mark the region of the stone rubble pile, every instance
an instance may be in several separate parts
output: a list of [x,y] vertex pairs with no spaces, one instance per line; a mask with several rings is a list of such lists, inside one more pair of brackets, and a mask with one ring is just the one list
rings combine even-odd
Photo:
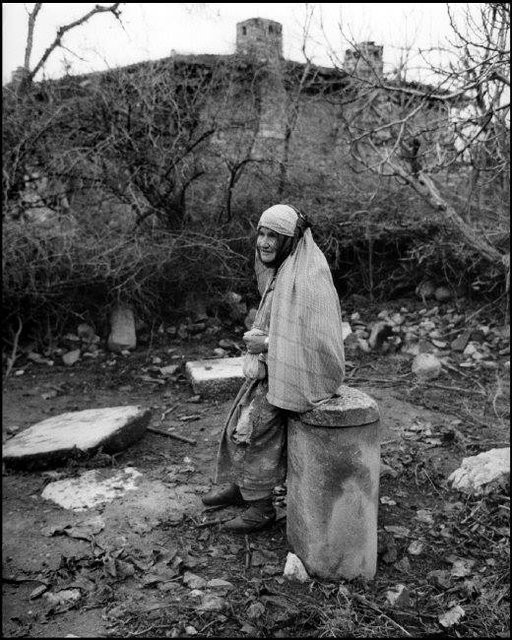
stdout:
[[363,321],[359,312],[353,313],[349,316],[350,326],[352,331],[345,340],[346,353],[353,356],[360,352],[403,353],[413,357],[413,371],[422,372],[425,377],[436,377],[442,364],[456,366],[465,369],[497,369],[500,358],[510,359],[510,328],[502,325],[482,324],[459,312],[454,308],[446,308],[436,305],[429,309],[424,308],[416,312],[410,311],[404,306],[397,312],[384,310],[379,313],[376,320],[367,322]]
[[[344,314],[342,327],[347,361],[367,353],[402,354],[411,357],[411,371],[421,380],[437,378],[443,366],[474,370],[486,369],[495,370],[500,366],[509,367],[510,344],[510,327],[497,323],[481,323],[477,314],[465,313],[446,300],[448,293],[441,287],[429,287],[425,284],[418,294],[423,300],[429,300],[424,308],[417,310],[403,306],[398,310],[384,309],[374,318],[363,318],[363,312]],[[218,335],[220,339],[207,357],[212,358],[239,357],[245,352],[242,334],[253,326],[256,309],[247,304],[237,292],[229,292],[222,298],[225,320],[208,314],[204,302],[194,298],[189,301],[188,317],[177,324],[162,324],[157,330],[160,337],[178,341],[198,341],[210,339]],[[147,326],[139,324],[130,308],[115,308],[110,315],[111,330],[107,340],[101,340],[92,327],[85,323],[78,325],[76,332],[66,334],[58,347],[40,354],[29,348],[26,352],[27,358],[35,363],[53,365],[56,357],[69,366],[84,358],[95,358],[108,352],[128,356],[138,343],[147,343],[150,338]],[[233,339],[220,336],[225,325],[231,327],[230,333],[239,334],[239,338]]]

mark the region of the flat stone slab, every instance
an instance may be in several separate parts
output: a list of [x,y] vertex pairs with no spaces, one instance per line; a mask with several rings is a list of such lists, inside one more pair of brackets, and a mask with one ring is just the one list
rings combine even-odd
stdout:
[[132,405],[87,410],[75,412],[68,412],[39,422],[13,437],[4,445],[2,456],[5,466],[28,469],[43,468],[64,463],[77,454],[92,454],[101,447],[103,452],[110,454],[123,450],[138,440],[144,435],[151,416],[151,411],[140,406]]
[[187,362],[185,368],[187,376],[191,382],[194,392],[204,397],[213,397],[231,395],[236,395],[245,379],[243,372],[243,365],[244,357],[229,358],[211,359]]
[[360,426],[374,423],[380,420],[380,414],[376,401],[367,394],[357,389],[351,388],[342,384],[337,391],[337,396],[327,401],[311,411],[301,414],[300,419],[303,423],[314,426],[323,427],[332,427],[334,428]]
[[53,502],[66,509],[81,511],[113,500],[122,496],[128,491],[137,489],[136,478],[143,475],[131,466],[114,473],[110,470],[90,470],[75,478],[64,479],[49,483],[42,492],[42,497]]

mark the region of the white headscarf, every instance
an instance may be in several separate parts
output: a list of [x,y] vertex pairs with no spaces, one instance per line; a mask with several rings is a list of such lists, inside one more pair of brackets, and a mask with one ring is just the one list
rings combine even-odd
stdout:
[[[275,406],[291,411],[302,413],[313,408],[319,403],[334,396],[344,377],[344,354],[340,303],[325,256],[315,243],[310,229],[306,229],[293,254],[289,255],[278,269],[272,303],[267,360],[269,384],[268,401]],[[298,215],[291,206],[279,204],[264,211],[258,224],[286,236],[294,236]],[[268,280],[270,270],[257,257],[255,266],[259,285]]]

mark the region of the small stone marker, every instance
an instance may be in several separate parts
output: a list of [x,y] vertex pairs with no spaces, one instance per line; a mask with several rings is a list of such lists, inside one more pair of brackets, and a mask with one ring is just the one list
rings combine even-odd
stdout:
[[107,453],[113,453],[124,449],[142,437],[150,420],[151,411],[140,406],[132,405],[87,410],[75,412],[68,412],[42,421],[32,426],[10,439],[4,446],[2,457],[6,466],[21,468],[42,468],[65,462],[75,452],[92,453],[100,447]]
[[245,378],[243,374],[243,365],[244,357],[204,360],[187,362],[185,368],[187,377],[190,379],[194,392],[203,396],[203,397],[225,395],[235,395],[238,391]]
[[111,332],[108,338],[108,347],[110,351],[119,353],[125,350],[135,349],[136,345],[136,340],[135,321],[133,312],[130,308],[124,307],[116,307],[111,314]]

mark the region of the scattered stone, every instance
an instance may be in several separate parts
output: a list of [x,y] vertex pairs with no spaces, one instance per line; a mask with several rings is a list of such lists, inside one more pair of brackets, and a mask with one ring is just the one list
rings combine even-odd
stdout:
[[464,458],[460,467],[451,473],[447,480],[451,483],[453,488],[465,493],[472,495],[479,495],[488,493],[499,487],[506,487],[510,481],[510,447],[492,449],[474,456]]
[[77,334],[79,338],[85,342],[94,342],[100,339],[99,338],[92,327],[85,323],[80,323],[77,328]]
[[33,600],[39,597],[49,589],[48,585],[44,584],[37,587],[30,593],[29,598],[31,600]]
[[408,547],[407,550],[409,554],[416,556],[421,554],[423,550],[424,546],[422,542],[418,540],[414,540],[416,541],[411,542]]
[[185,633],[188,635],[194,636],[197,635],[198,631],[197,630],[194,626],[189,625],[185,627]]
[[410,593],[407,587],[402,584],[398,584],[391,590],[387,591],[386,595],[386,599],[388,603],[392,606],[403,607],[407,608],[410,604]]
[[14,434],[18,432],[21,428],[19,425],[11,425],[6,428],[6,432],[9,434]]
[[103,478],[106,472],[102,470],[89,470],[77,478],[64,479],[48,484],[41,495],[45,499],[50,500],[64,508],[79,511],[91,508],[123,496],[126,492],[137,489],[136,478],[143,476],[134,468],[128,467],[121,471],[114,472],[110,471],[113,475],[109,478]]
[[305,568],[301,560],[293,553],[289,552],[287,555],[283,576],[289,580],[295,580],[301,582],[308,581],[309,577]]
[[136,341],[135,320],[133,312],[129,307],[117,307],[112,311],[110,320],[111,324],[111,332],[108,338],[107,344],[110,351],[118,353],[127,350],[133,350],[136,346]]
[[440,286],[435,289],[434,295],[435,299],[439,302],[445,302],[451,299],[452,298],[452,294],[449,288],[448,288],[444,286]]
[[138,406],[133,405],[65,413],[39,422],[13,437],[4,447],[2,455],[6,466],[25,468],[42,468],[64,462],[77,454],[92,453],[101,447],[105,453],[114,453],[124,449],[144,435],[151,416],[151,411]]
[[359,339],[354,333],[350,333],[344,340],[344,349],[347,354],[353,354],[357,352],[359,348]]
[[471,331],[467,330],[461,334],[454,340],[452,341],[451,346],[451,350],[459,352],[463,352],[467,345],[471,335]]
[[39,364],[47,364],[51,366],[54,364],[53,361],[46,358],[35,352],[32,351],[27,354],[27,358],[32,361]]
[[434,524],[434,520],[431,512],[427,509],[418,509],[416,512],[415,519],[426,524],[430,525]]
[[435,285],[431,280],[427,280],[419,284],[416,288],[415,292],[418,297],[422,299],[425,305],[425,300],[434,296],[436,289]]
[[424,381],[434,379],[440,375],[442,366],[440,361],[432,354],[428,353],[419,353],[414,359],[412,365],[412,371],[420,380]]
[[62,356],[63,363],[68,366],[71,366],[81,359],[80,358],[81,353],[80,349],[76,349],[69,351]]
[[226,603],[225,599],[217,595],[206,593],[203,597],[201,603],[197,609],[199,611],[221,611],[226,607]]
[[386,321],[382,321],[377,323],[373,326],[368,340],[368,344],[371,349],[376,349],[380,348],[385,340],[392,335],[392,328],[390,324]]
[[211,579],[206,583],[206,587],[210,589],[214,589],[221,590],[230,591],[235,588],[231,582],[221,579]]
[[352,330],[349,322],[342,322],[341,324],[342,338],[344,342],[347,338],[349,336],[352,334]]
[[65,589],[55,593],[45,593],[44,596],[45,599],[50,606],[60,608],[69,606],[79,601],[81,597],[81,593],[79,589]]
[[254,602],[247,608],[247,616],[251,619],[256,620],[260,618],[265,612],[265,606],[260,602]]
[[440,623],[443,627],[448,628],[453,626],[459,622],[461,618],[465,616],[465,611],[460,605],[456,605],[438,618]]
[[180,365],[166,365],[168,366],[160,367],[159,369],[160,373],[165,376],[170,376],[175,374],[178,369],[179,369]]
[[366,339],[360,338],[358,338],[358,344],[360,349],[365,353],[370,353],[371,349]]
[[199,576],[188,571],[185,571],[183,578],[183,583],[187,586],[192,589],[200,589],[204,588],[207,584],[207,580]]

